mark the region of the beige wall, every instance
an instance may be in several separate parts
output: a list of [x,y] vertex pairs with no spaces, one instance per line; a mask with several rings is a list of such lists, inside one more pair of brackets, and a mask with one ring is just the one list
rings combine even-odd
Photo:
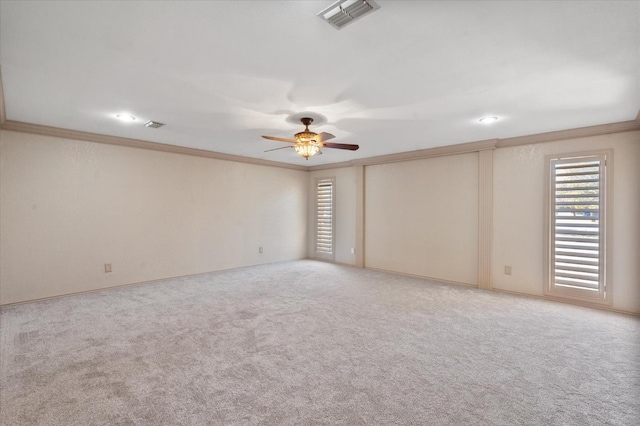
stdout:
[[[365,267],[392,271],[473,285],[478,285],[478,153],[472,153],[365,167],[364,190],[365,194],[364,215],[360,216],[355,207],[358,191],[355,167],[315,172],[311,176],[336,176],[337,182],[343,181],[348,184],[338,185],[339,199],[351,204],[347,220],[350,241],[343,248],[351,247],[356,228],[364,221]],[[544,159],[546,155],[613,148],[613,228],[612,233],[613,267],[613,309],[640,314],[640,131],[615,134],[496,149],[493,153],[493,221],[491,269],[493,289],[538,296],[543,296],[543,247]],[[504,265],[512,266],[512,275],[504,275]],[[310,225],[309,234],[312,239],[313,229]]]
[[317,178],[335,178],[335,207],[336,211],[335,238],[335,261],[344,264],[355,265],[356,255],[351,253],[351,248],[356,248],[356,226],[357,222],[356,199],[356,169],[352,167],[342,168],[311,172],[309,182],[308,234],[308,257],[313,258],[315,251],[315,241],[314,237],[315,231],[315,186]]
[[[535,295],[542,295],[544,278],[543,247],[544,220],[543,213],[544,191],[544,155],[613,148],[613,232],[611,236],[613,240],[613,308],[640,314],[640,132],[628,132],[616,134],[499,149],[494,152],[494,225],[493,288]],[[504,265],[512,265],[512,276],[504,275]]]
[[[0,304],[9,303],[157,279],[218,270],[268,262],[306,257],[308,172],[285,169],[19,133],[2,131],[0,135]],[[112,263],[113,273],[104,273],[104,263]],[[257,252],[260,246],[264,247],[264,254]]]
[[[314,187],[316,177],[336,177],[336,262],[354,265],[358,262],[350,248],[364,247],[365,266],[476,286],[478,278],[478,153],[462,154],[364,167],[364,180],[358,167],[335,168],[312,173],[4,131],[0,133],[0,304],[138,282],[308,256],[313,257]],[[614,213],[613,246],[613,308],[640,314],[640,131],[615,134],[494,150],[492,288],[539,296],[543,294],[543,234],[544,158],[547,154],[611,148],[614,152],[613,181]],[[104,274],[103,263],[113,263],[113,273]],[[358,197],[365,192],[364,210],[358,207]],[[512,276],[504,275],[504,265],[512,265]]]
[[466,284],[477,285],[478,267],[478,153],[456,155],[372,166],[367,167],[365,173],[365,263],[367,267],[399,272]]

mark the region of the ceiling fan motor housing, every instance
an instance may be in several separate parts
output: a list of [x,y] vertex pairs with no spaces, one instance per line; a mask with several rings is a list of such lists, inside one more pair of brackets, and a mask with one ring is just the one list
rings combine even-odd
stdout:
[[317,133],[311,132],[308,127],[313,121],[313,119],[308,117],[304,117],[306,118],[301,118],[301,122],[306,126],[305,130],[301,132],[295,134],[295,138],[298,142],[303,143],[317,142],[316,135],[317,137]]
[[295,139],[299,142],[303,143],[308,142],[316,142],[316,139],[317,133],[312,132],[308,131],[304,131],[295,134]]

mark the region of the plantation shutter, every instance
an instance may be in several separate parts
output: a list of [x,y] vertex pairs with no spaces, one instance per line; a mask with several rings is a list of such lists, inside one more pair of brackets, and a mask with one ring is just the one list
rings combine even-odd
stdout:
[[334,209],[335,183],[334,179],[318,179],[317,184],[316,223],[316,257],[334,259]]
[[604,155],[597,155],[563,159],[553,159],[550,164],[551,176],[551,191],[550,198],[552,203],[551,242],[551,287],[557,292],[585,297],[595,297],[604,298],[605,287],[604,260],[604,215],[605,187],[604,183],[606,160]]

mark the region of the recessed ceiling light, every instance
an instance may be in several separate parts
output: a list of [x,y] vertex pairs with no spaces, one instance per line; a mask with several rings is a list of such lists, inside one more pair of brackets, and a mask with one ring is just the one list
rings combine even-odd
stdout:
[[478,120],[480,123],[487,124],[493,123],[497,121],[498,119],[498,117],[492,116],[488,117],[485,117],[481,118]]
[[135,117],[129,114],[124,113],[120,113],[115,115],[116,118],[122,121],[128,122],[135,121],[136,119]]

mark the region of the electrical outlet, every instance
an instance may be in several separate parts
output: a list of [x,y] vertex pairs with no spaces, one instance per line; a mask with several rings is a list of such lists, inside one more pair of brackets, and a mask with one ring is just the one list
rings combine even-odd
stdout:
[[110,264],[104,264],[104,267],[105,273],[109,273],[112,272],[112,265]]
[[259,253],[262,254],[263,252],[263,247],[259,247]]
[[351,252],[350,250],[351,254],[355,254],[355,248],[351,248]]
[[508,265],[505,265],[504,272],[507,275],[512,275],[512,267]]

